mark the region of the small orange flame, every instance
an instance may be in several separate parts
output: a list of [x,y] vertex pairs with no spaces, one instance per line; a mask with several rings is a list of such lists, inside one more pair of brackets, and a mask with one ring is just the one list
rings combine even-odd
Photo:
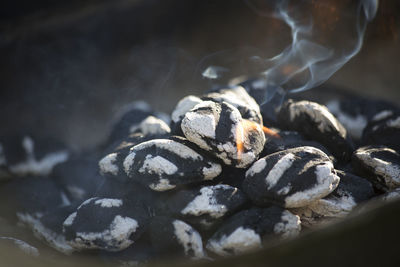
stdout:
[[244,142],[245,136],[248,132],[259,129],[261,128],[265,134],[274,138],[280,138],[279,134],[272,130],[255,122],[249,120],[243,119],[239,125],[236,130],[236,137],[237,157],[238,161],[240,161],[242,153],[243,153],[244,149]]

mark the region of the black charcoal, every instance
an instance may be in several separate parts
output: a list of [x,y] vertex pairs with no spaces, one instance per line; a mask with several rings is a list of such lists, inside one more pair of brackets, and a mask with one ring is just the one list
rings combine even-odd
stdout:
[[172,189],[179,185],[189,184],[206,180],[212,180],[221,173],[221,166],[213,160],[203,155],[181,142],[165,139],[155,139],[153,140],[141,143],[131,148],[130,153],[124,160],[124,169],[129,178],[142,184],[156,191],[164,191]]
[[63,224],[65,236],[68,244],[76,250],[95,249],[99,249],[111,251],[119,251],[126,248],[135,242],[141,235],[147,226],[148,212],[145,206],[141,201],[127,198],[123,199],[113,198],[102,198],[96,197],[87,200],[80,205],[75,212],[71,213],[66,219]]
[[42,176],[49,175],[57,164],[61,163],[67,160],[69,156],[69,152],[64,145],[57,141],[50,138],[33,138],[27,135],[25,136],[16,135],[16,136],[0,138],[0,181],[10,178],[13,176],[25,176],[29,175]]
[[68,216],[77,208],[77,205],[70,205],[66,206],[63,206],[53,211],[51,211],[39,218],[37,218],[28,215],[23,217],[23,223],[30,227],[36,237],[46,242],[50,246],[62,253],[67,254],[71,254],[74,250],[66,241],[65,236],[63,232],[63,223]]
[[282,106],[278,116],[280,124],[281,124],[286,128],[297,131],[309,139],[317,141],[325,147],[336,157],[340,160],[346,161],[350,159],[353,148],[352,142],[351,142],[346,130],[343,126],[329,111],[326,107],[314,102],[304,101],[295,102],[291,100],[287,100]]
[[181,220],[161,216],[157,216],[152,218],[149,229],[151,241],[154,248],[159,254],[171,256],[172,255],[179,256],[183,256],[195,259],[199,259],[204,257],[203,245],[201,236],[193,227]]
[[243,207],[247,200],[246,196],[237,188],[224,184],[217,184],[219,185],[197,187],[197,188],[189,190],[181,190],[165,199],[162,206],[163,211],[190,223],[193,225],[206,229],[212,226],[217,222],[241,208]]
[[258,160],[247,170],[245,179],[243,183],[243,190],[252,201],[258,205],[266,205],[275,204],[290,208],[306,206],[315,201],[326,196],[334,190],[338,185],[340,178],[337,176],[332,163],[327,155],[317,148],[311,147],[299,147],[271,154]]
[[292,237],[298,234],[301,228],[299,217],[282,208],[276,206],[272,206],[267,208],[253,208],[239,212],[228,219],[223,224],[208,241],[206,247],[210,251],[221,256],[235,255],[261,248],[263,243],[268,237],[277,236],[284,238]]
[[52,178],[46,177],[36,177],[30,176],[12,180],[0,187],[0,195],[2,204],[0,210],[2,215],[13,220],[17,217],[23,221],[25,217],[39,218],[48,212],[56,209],[61,206],[69,204],[69,200],[63,190],[56,183]]
[[387,191],[400,186],[400,154],[396,151],[390,148],[381,146],[368,146],[357,149],[354,153],[352,159],[353,168],[360,176],[364,176],[370,180],[378,190]]
[[367,126],[364,131],[362,140],[363,144],[370,145],[383,145],[391,148],[396,150],[396,151],[400,152],[400,117],[399,113],[395,114],[391,111],[383,111],[375,116]]
[[99,185],[103,182],[104,178],[99,174],[98,167],[98,163],[95,156],[91,154],[85,155],[77,155],[73,156],[67,161],[63,163],[57,165],[54,169],[52,177],[64,190],[71,201],[82,201],[92,197],[97,190]]
[[203,149],[211,153],[222,160],[225,164],[234,166],[240,168],[245,168],[255,161],[262,150],[265,142],[265,137],[262,129],[262,125],[242,119],[240,112],[233,106],[225,102],[219,103],[209,101],[205,101],[195,106],[191,111],[186,113],[181,125],[183,133],[188,140],[196,144]]

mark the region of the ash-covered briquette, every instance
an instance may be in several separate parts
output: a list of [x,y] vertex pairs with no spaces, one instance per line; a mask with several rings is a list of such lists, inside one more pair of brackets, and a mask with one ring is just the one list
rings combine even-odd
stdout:
[[394,111],[386,110],[375,115],[373,118],[364,130],[362,140],[363,144],[370,145],[383,145],[391,148],[396,150],[396,151],[400,152],[400,112],[396,113]]
[[35,257],[37,257],[40,255],[39,250],[35,247],[22,240],[14,238],[15,237],[1,236],[0,237],[0,244],[7,244],[8,246],[12,245],[11,246],[27,255]]
[[220,184],[216,185],[198,187],[194,189],[186,190],[181,190],[172,195],[165,198],[161,205],[161,212],[166,213],[174,217],[179,218],[203,229],[207,229],[219,222],[228,215],[229,215],[241,208],[247,201],[247,197],[237,188],[224,184]]
[[295,131],[280,131],[276,130],[280,137],[281,138],[271,138],[267,139],[262,152],[260,155],[262,157],[274,153],[288,149],[297,147],[310,146],[314,147],[319,149],[329,156],[329,157],[333,162],[335,159],[331,153],[321,144],[317,142],[313,141],[305,140],[302,135]]
[[153,116],[148,116],[142,121],[137,125],[132,125],[130,129],[130,133],[134,133],[137,132],[141,133],[146,136],[147,135],[161,135],[168,134],[172,131],[171,130],[168,124],[162,120]]
[[[222,160],[226,165],[230,165],[239,168],[245,168],[255,161],[262,150],[265,142],[265,137],[261,125],[244,120],[237,108],[226,102],[218,103],[211,101],[204,101],[185,114],[181,124],[182,130],[186,138],[197,145],[201,148],[211,153]],[[238,148],[238,141],[242,144],[242,148]],[[244,151],[237,151],[239,149]]]
[[67,161],[57,165],[54,169],[52,177],[64,190],[71,201],[79,201],[81,202],[93,196],[97,190],[99,185],[103,184],[104,178],[99,174],[98,167],[98,163],[95,155],[89,154],[82,155],[74,155]]
[[28,214],[20,216],[20,220],[29,227],[31,228],[34,234],[37,238],[42,240],[55,249],[60,252],[67,254],[71,254],[75,249],[70,246],[66,241],[65,236],[63,232],[63,223],[68,216],[73,212],[74,212],[78,205],[76,204],[72,204],[63,206],[62,206],[53,211],[51,211],[39,218],[36,218]]
[[203,100],[196,96],[190,95],[181,99],[177,104],[171,115],[171,131],[173,134],[183,136],[181,125],[182,120],[187,112],[190,111],[193,107],[202,102],[202,101]]
[[287,100],[282,106],[278,115],[279,123],[286,128],[297,131],[308,138],[319,142],[328,149],[339,160],[346,161],[350,159],[353,149],[352,143],[346,130],[343,126],[329,111],[326,107],[314,102],[306,101],[301,101],[295,102],[292,100]]
[[343,124],[347,131],[354,140],[360,140],[364,129],[371,120],[376,116],[382,116],[386,114],[397,112],[400,110],[390,103],[383,101],[367,99],[353,95],[347,96],[341,99],[335,99],[325,103],[330,112],[334,114],[337,119]]
[[17,136],[5,137],[0,138],[0,180],[6,180],[15,176],[26,176],[28,175],[43,176],[50,174],[54,166],[66,161],[69,156],[69,152],[64,145],[57,141],[49,138],[43,139],[33,138],[27,135],[24,136],[16,135]]
[[357,174],[364,176],[370,180],[378,190],[387,191],[400,186],[400,154],[396,151],[390,148],[382,146],[368,146],[357,149],[354,153],[352,159],[352,165]]
[[316,201],[305,207],[290,210],[294,213],[300,216],[302,223],[308,226],[312,226],[318,223],[324,222],[326,219],[346,216],[354,208],[358,205],[374,197],[375,195],[372,185],[368,180],[346,172],[336,170],[337,174],[340,178],[340,182],[337,188],[332,193],[325,197]]
[[394,201],[400,199],[400,187],[397,188],[386,193],[380,196],[380,199],[387,202]]
[[77,250],[95,249],[99,249],[111,251],[119,251],[126,248],[135,242],[141,235],[146,228],[148,223],[148,212],[145,206],[140,200],[135,200],[127,198],[122,199],[114,198],[102,198],[96,197],[84,201],[76,210],[67,217],[63,223],[64,231],[67,242],[70,246]]
[[313,202],[326,196],[334,190],[338,186],[340,179],[337,175],[333,165],[328,156],[319,149],[312,147],[299,147],[275,153],[267,156],[258,160],[247,170],[245,179],[243,183],[243,190],[252,201],[258,205],[265,205],[276,204],[287,208],[302,207],[306,206]]
[[124,107],[119,111],[116,117],[112,130],[108,139],[107,144],[113,144],[123,139],[131,133],[137,130],[138,127],[140,127],[140,123],[144,120],[149,116],[154,116],[163,119],[166,124],[168,124],[170,119],[168,115],[160,113],[153,111],[149,104],[145,102],[141,101],[135,101]]
[[69,200],[64,192],[51,177],[37,177],[29,176],[11,180],[0,187],[0,196],[1,200],[0,211],[1,216],[15,221],[16,217],[21,218],[25,216],[31,216],[34,218],[39,218],[45,214],[61,206],[69,204]]
[[238,109],[243,118],[257,123],[262,125],[263,122],[259,106],[256,101],[252,98],[242,86],[235,86],[228,88],[222,88],[206,94],[202,96],[202,100],[208,100],[220,103],[225,102],[230,104]]
[[142,184],[156,191],[163,191],[170,190],[179,185],[194,183],[207,180],[212,180],[221,173],[221,165],[217,163],[213,160],[200,152],[193,149],[186,145],[178,139],[174,140],[164,139],[154,139],[137,145],[132,147],[129,154],[125,159],[123,163],[124,169],[129,178]]
[[267,208],[253,208],[239,212],[228,219],[222,225],[208,241],[206,247],[209,251],[221,256],[235,255],[261,248],[262,247],[262,243],[267,237],[278,236],[285,238],[295,236],[300,232],[301,224],[299,217],[282,208],[276,206],[272,206]]
[[149,230],[151,242],[155,250],[162,255],[168,255],[183,256],[195,259],[200,259],[204,257],[203,244],[201,236],[193,227],[181,220],[162,216],[156,216],[151,219]]

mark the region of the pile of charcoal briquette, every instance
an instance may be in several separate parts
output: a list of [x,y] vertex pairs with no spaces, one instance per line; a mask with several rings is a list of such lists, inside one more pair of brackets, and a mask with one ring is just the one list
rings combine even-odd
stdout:
[[[104,259],[128,262],[140,262],[174,256],[182,256],[194,259],[210,259],[242,253],[259,248],[271,240],[296,236],[300,231],[345,216],[358,205],[370,199],[391,199],[399,196],[400,176],[400,113],[398,107],[382,102],[353,98],[336,99],[322,105],[312,101],[287,99],[275,110],[258,104],[241,85],[212,91],[200,96],[186,96],[178,102],[171,116],[155,112],[146,103],[138,102],[131,105],[116,122],[106,143],[91,151],[75,153],[56,140],[37,138],[25,135],[0,140],[0,194],[2,198],[1,217],[30,227],[36,236],[57,250],[65,254],[80,253],[90,250]],[[13,237],[2,237],[9,241]]]

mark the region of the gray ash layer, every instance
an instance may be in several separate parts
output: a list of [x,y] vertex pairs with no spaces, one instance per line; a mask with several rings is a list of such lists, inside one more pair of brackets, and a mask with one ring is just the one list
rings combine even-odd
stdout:
[[378,190],[386,191],[400,187],[400,154],[396,151],[390,148],[382,146],[367,146],[357,149],[354,153],[352,159],[352,163],[355,170],[360,176],[364,176],[370,180]]
[[314,102],[306,101],[300,101],[296,102],[289,100],[283,104],[278,115],[279,121],[285,128],[297,131],[306,137],[319,142],[324,146],[329,149],[338,160],[347,161],[350,159],[353,149],[353,145],[345,128],[329,111],[326,107]]
[[[204,101],[185,114],[181,126],[183,132],[186,138],[197,145],[201,148],[211,153],[223,161],[227,165],[231,165],[240,168],[245,168],[255,161],[262,150],[265,142],[265,137],[260,124],[252,124],[248,126],[247,121],[243,119],[239,111],[233,106],[227,102],[218,103],[211,101]],[[239,151],[237,143],[238,139],[243,145],[243,151]]]
[[223,224],[207,242],[206,248],[211,252],[221,256],[235,255],[261,248],[263,240],[270,236],[292,237],[298,234],[301,228],[299,217],[282,208],[276,206],[272,206],[267,208],[253,208],[239,212],[224,222]]
[[213,179],[221,173],[221,165],[205,155],[203,155],[184,144],[184,142],[178,142],[178,139],[174,140],[166,139],[155,139],[150,141],[144,142],[132,147],[128,155],[123,162],[124,169],[129,178],[142,184],[156,191],[163,191],[170,190],[179,185],[194,183]]
[[338,186],[340,179],[336,174],[332,163],[327,155],[320,150],[313,147],[299,147],[286,150],[269,155],[256,161],[246,172],[246,178],[243,183],[243,190],[255,204],[267,206],[271,204],[275,204],[290,208],[307,206],[314,201],[324,197],[330,193]]

